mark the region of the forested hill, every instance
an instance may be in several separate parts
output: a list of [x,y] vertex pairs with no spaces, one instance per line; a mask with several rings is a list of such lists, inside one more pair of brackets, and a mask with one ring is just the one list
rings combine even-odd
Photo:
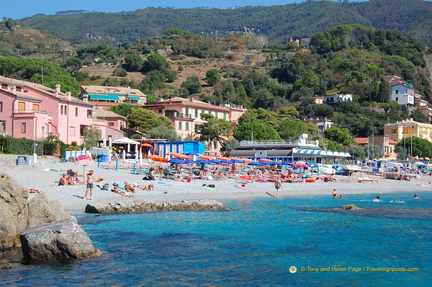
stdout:
[[221,34],[228,31],[236,31],[241,32],[248,28],[258,34],[266,35],[271,43],[276,44],[283,43],[290,38],[310,37],[331,27],[343,24],[358,24],[379,29],[388,29],[406,32],[432,47],[432,2],[420,0],[373,0],[368,2],[355,3],[327,1],[307,1],[302,3],[279,6],[261,7],[245,7],[233,9],[197,9],[147,8],[131,12],[111,13],[92,13],[57,15],[41,15],[20,20],[25,24],[51,33],[71,42],[88,44],[105,43],[110,44],[129,43],[138,39],[149,38],[161,35],[166,29],[175,28],[186,30],[196,33],[210,34],[216,31]]

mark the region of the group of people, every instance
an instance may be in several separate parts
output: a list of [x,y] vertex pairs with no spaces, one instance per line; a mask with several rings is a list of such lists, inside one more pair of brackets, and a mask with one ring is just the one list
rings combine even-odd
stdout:
[[78,178],[79,176],[77,172],[70,169],[66,171],[68,172],[62,174],[58,182],[58,185],[61,186],[76,185],[81,184],[85,184],[82,182],[80,182]]

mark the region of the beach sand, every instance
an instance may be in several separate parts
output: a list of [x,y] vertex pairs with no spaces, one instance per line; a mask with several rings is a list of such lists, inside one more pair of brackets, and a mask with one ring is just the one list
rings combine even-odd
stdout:
[[[56,182],[66,170],[71,169],[83,175],[83,166],[72,163],[61,163],[55,160],[41,160],[30,166],[17,166],[10,162],[0,165],[0,172],[6,173],[15,178],[18,183],[25,188],[39,189],[46,193],[48,199],[60,201],[65,211],[71,214],[83,213],[86,205],[90,203],[106,203],[131,202],[137,199],[158,202],[178,202],[184,200],[215,199],[221,202],[273,196],[275,193],[274,182],[260,182],[246,183],[245,188],[239,188],[240,184],[233,179],[219,180],[193,180],[189,182],[181,182],[165,179],[158,181],[146,181],[142,179],[143,175],[132,174],[130,170],[111,170],[98,167],[97,164],[85,167],[85,171],[94,170],[94,178],[104,178],[102,182],[96,183],[93,192],[93,197],[91,201],[82,199],[85,193],[86,185],[58,186]],[[350,177],[342,176],[337,177],[337,182],[329,182],[317,181],[313,183],[284,183],[281,192],[281,197],[296,197],[312,195],[331,195],[332,190],[336,189],[338,193],[345,195],[345,199],[349,199],[349,194],[370,194],[371,198],[386,193],[407,191],[408,192],[420,192],[431,191],[432,187],[428,184],[431,179],[430,175],[408,181],[387,180],[379,177],[368,176],[377,179],[378,183],[367,182],[359,183],[354,180],[361,176],[367,176],[358,173]],[[131,183],[148,184],[152,183],[155,187],[155,191],[147,191],[136,189],[135,198],[128,198],[112,192],[100,190],[96,185],[110,183],[110,191],[113,183],[123,186],[125,181]],[[215,190],[207,189],[204,185],[211,185],[215,185]],[[30,198],[37,195],[30,193]]]

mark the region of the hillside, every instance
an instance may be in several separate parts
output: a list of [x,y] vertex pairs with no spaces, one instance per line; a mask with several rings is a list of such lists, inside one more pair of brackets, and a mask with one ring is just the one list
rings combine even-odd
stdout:
[[396,30],[408,33],[430,46],[432,45],[432,3],[421,0],[374,0],[369,2],[353,3],[345,3],[330,1],[309,1],[301,3],[266,7],[245,7],[233,9],[187,9],[153,8],[142,9],[131,12],[111,13],[90,13],[63,15],[49,15],[27,18],[20,21],[25,24],[51,33],[71,42],[90,44],[104,43],[116,45],[123,43],[129,43],[138,39],[149,38],[161,35],[165,29],[176,28],[202,34],[211,34],[218,30],[220,35],[229,32],[243,33],[247,29],[261,35],[266,35],[271,43],[276,44],[285,42],[290,38],[310,37],[331,27],[343,24],[360,24],[367,27]]

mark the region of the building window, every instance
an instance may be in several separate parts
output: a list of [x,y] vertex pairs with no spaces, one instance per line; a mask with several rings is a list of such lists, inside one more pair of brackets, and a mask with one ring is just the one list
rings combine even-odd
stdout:
[[398,97],[396,97],[396,102],[398,102]]
[[21,133],[26,133],[26,123],[22,123],[21,126]]
[[6,84],[2,84],[2,89],[7,89],[8,85]]
[[188,131],[189,129],[189,122],[187,122],[186,125],[185,130]]
[[69,129],[69,136],[75,136],[76,131],[74,126],[70,126]]
[[195,109],[195,118],[198,118],[199,116],[199,110],[197,109]]
[[185,116],[188,117],[189,115],[189,108],[186,108],[185,111]]
[[218,118],[218,112],[215,112],[215,117]]
[[0,102],[0,112],[3,112],[3,102]]
[[398,90],[395,90],[395,94],[398,94]]
[[25,103],[23,102],[18,102],[18,111],[25,111]]
[[88,109],[87,112],[87,118],[92,118],[92,110]]
[[227,114],[225,112],[223,116],[224,120],[226,120],[226,118]]
[[114,122],[108,122],[108,126],[114,126]]
[[0,128],[1,126],[0,131],[5,132],[6,130],[6,123],[4,122],[2,122],[0,126]]
[[22,88],[20,87],[16,87],[16,91],[19,92],[23,91],[22,90]]
[[178,125],[178,129],[181,130],[182,130],[182,122],[179,122]]
[[78,117],[78,107],[75,107],[75,116]]

